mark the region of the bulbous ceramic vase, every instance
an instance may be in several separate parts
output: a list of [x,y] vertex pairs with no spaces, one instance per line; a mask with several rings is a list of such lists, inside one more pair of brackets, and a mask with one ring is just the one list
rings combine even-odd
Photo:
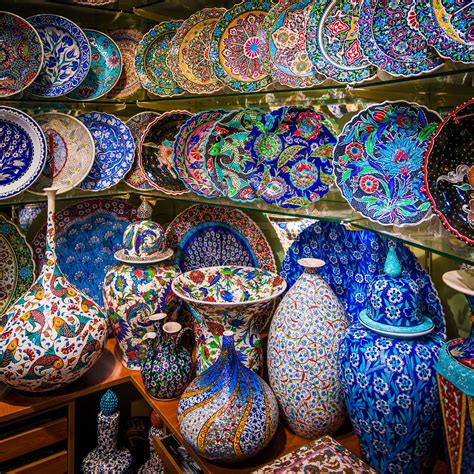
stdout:
[[339,347],[348,323],[343,309],[336,296],[325,281],[316,271],[326,263],[319,259],[305,258],[297,261],[305,270],[281,301],[273,317],[268,338],[268,371],[270,384],[279,403],[281,414],[292,431],[301,436],[308,438],[314,438],[333,433],[341,426],[346,414],[344,399],[337,373]]
[[369,464],[380,473],[416,473],[427,472],[436,458],[434,454],[436,435],[440,427],[439,407],[434,366],[444,339],[443,334],[434,330],[434,323],[424,315],[424,307],[416,282],[410,278],[404,277],[394,249],[390,248],[385,265],[385,273],[374,278],[369,286],[367,309],[360,313],[359,321],[349,327],[341,344],[339,373],[348,411],[360,444],[363,455]]
[[234,334],[230,331],[224,331],[222,338],[222,350],[216,362],[193,381],[181,397],[178,408],[178,421],[181,433],[189,446],[198,454],[210,460],[226,462],[234,462],[254,456],[269,443],[277,428],[279,415],[277,401],[269,386],[256,374],[241,363],[234,347]]
[[286,288],[286,281],[278,275],[260,268],[232,266],[217,266],[204,268],[182,274],[175,278],[172,284],[172,290],[180,298],[185,301],[193,314],[197,347],[196,368],[198,374],[210,367],[218,358],[220,351],[220,338],[225,330],[233,331],[235,344],[240,359],[247,367],[259,373],[263,366],[263,354],[261,338],[254,325],[254,316],[261,314],[268,314],[269,306]]
[[38,392],[60,388],[76,380],[91,368],[101,355],[107,335],[107,324],[106,317],[96,303],[82,293],[65,278],[58,265],[55,250],[55,233],[54,218],[56,189],[45,189],[48,197],[48,222],[46,252],[46,261],[37,280],[8,312],[6,325],[0,339],[0,381],[22,390]]

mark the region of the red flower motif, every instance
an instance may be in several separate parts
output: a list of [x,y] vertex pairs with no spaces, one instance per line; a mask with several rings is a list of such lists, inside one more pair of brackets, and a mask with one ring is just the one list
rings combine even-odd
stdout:
[[355,142],[348,144],[345,149],[346,154],[352,159],[355,160],[359,159],[363,154],[363,148],[361,144],[356,142]]
[[192,281],[197,284],[199,284],[203,282],[205,278],[205,274],[201,271],[197,270],[199,271],[194,271],[190,272],[189,276]]
[[375,177],[370,175],[367,175],[362,177],[359,184],[361,189],[365,192],[370,194],[375,192],[378,189],[379,185],[379,181]]
[[385,113],[378,111],[374,114],[374,119],[375,121],[380,123],[384,121],[385,117]]

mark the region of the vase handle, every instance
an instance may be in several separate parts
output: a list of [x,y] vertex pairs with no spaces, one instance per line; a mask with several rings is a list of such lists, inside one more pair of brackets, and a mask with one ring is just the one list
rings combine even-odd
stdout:
[[[186,327],[182,329],[178,335],[177,339],[177,343],[179,344],[186,349],[191,353],[194,347],[195,343],[195,335],[194,331],[190,328]],[[190,341],[192,341],[193,342],[187,344],[183,344],[182,341],[183,337],[187,335],[190,335]]]

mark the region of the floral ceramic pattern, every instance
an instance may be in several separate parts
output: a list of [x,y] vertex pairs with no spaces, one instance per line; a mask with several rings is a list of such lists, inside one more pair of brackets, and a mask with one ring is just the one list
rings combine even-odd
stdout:
[[88,73],[86,77],[78,87],[68,94],[69,98],[77,100],[93,100],[101,97],[107,94],[114,86],[117,82],[121,74],[122,68],[122,60],[120,50],[114,41],[107,35],[101,32],[94,30],[87,29],[83,31],[87,37],[91,47],[91,65]]
[[260,90],[268,86],[271,82],[271,78],[263,64],[263,57],[264,51],[262,37],[262,26],[270,7],[270,2],[265,0],[246,0],[230,8],[220,19],[215,26],[211,42],[210,56],[216,76],[226,85],[235,91],[248,92]]
[[182,23],[171,42],[169,53],[166,59],[167,64],[179,86],[189,92],[197,94],[214,92],[219,90],[222,86],[215,76],[209,54],[210,50],[210,44],[214,28],[218,19],[227,11],[222,8],[205,8],[192,15]]
[[214,125],[224,117],[226,111],[218,109],[206,111],[194,115],[183,124],[177,135],[173,148],[173,159],[177,174],[188,190],[192,191],[197,194],[209,198],[221,195],[214,187],[208,176],[206,169],[206,154],[205,143]]
[[7,97],[17,93],[27,88],[40,72],[43,62],[43,48],[41,40],[35,29],[24,19],[14,14],[6,12],[0,12],[0,97]]
[[88,74],[91,63],[91,48],[86,35],[75,23],[63,17],[56,15],[40,14],[27,19],[37,31],[43,44],[44,50],[44,62],[40,73],[28,90],[36,95],[47,97],[57,97],[69,93],[81,84]]
[[135,144],[130,131],[124,123],[116,117],[106,113],[96,112],[84,113],[78,117],[81,122],[84,123],[91,133],[95,144],[95,160],[90,172],[84,180],[80,183],[80,188],[89,191],[101,191],[110,188],[119,182],[127,173],[130,169],[134,160],[135,150]]
[[169,50],[171,41],[182,22],[178,21],[170,21],[168,22],[163,22],[157,25],[144,35],[137,48],[135,56],[135,66],[137,74],[143,87],[149,91],[160,96],[169,96],[182,94],[183,90],[178,85],[174,79],[171,71],[166,64],[166,60]]
[[326,194],[333,182],[332,152],[336,139],[336,133],[331,123],[321,114],[310,108],[284,107],[261,116],[257,121],[249,136],[245,146],[251,157],[249,164],[248,181],[255,191],[264,201],[285,208],[294,208],[305,206],[320,199]]
[[25,206],[20,205],[16,207],[16,211],[17,219],[19,226],[22,230],[26,232],[35,220],[41,213],[46,207],[46,203],[41,202],[39,203],[32,203],[24,205]]
[[309,218],[297,219],[291,218],[285,219],[285,216],[269,216],[269,219],[277,235],[283,250],[285,254],[292,244],[303,230],[313,224],[314,224],[314,220]]
[[15,196],[29,187],[41,175],[47,159],[47,150],[45,136],[36,121],[20,110],[8,107],[0,106],[0,199]]
[[429,201],[424,191],[423,174],[423,160],[431,136],[441,120],[437,113],[419,105],[399,101],[373,105],[360,112],[347,123],[338,139],[334,152],[334,162],[336,183],[344,197],[356,211],[376,222],[386,225],[414,225],[429,217],[431,213]]
[[434,48],[428,45],[418,29],[418,25],[415,19],[414,10],[416,0],[395,1],[389,2],[382,0],[362,0],[359,21],[361,47],[370,62],[381,69],[395,76],[411,76],[431,71],[443,64],[443,60],[438,56]]
[[308,33],[309,55],[315,68],[327,77],[339,82],[359,82],[372,78],[376,73],[376,67],[371,65],[361,47],[359,37],[360,5],[362,0],[334,0],[329,3],[325,2],[313,2],[308,23]]

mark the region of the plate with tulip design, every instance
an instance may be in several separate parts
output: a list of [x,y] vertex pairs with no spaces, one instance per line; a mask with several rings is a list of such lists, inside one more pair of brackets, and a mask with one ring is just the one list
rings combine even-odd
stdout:
[[433,134],[441,120],[437,113],[423,106],[402,101],[392,102],[387,101],[367,108],[360,112],[347,123],[337,141],[333,156],[336,182],[343,196],[356,211],[373,221],[386,225],[404,226],[417,224],[431,216],[430,203],[424,191],[423,174],[423,160]]

